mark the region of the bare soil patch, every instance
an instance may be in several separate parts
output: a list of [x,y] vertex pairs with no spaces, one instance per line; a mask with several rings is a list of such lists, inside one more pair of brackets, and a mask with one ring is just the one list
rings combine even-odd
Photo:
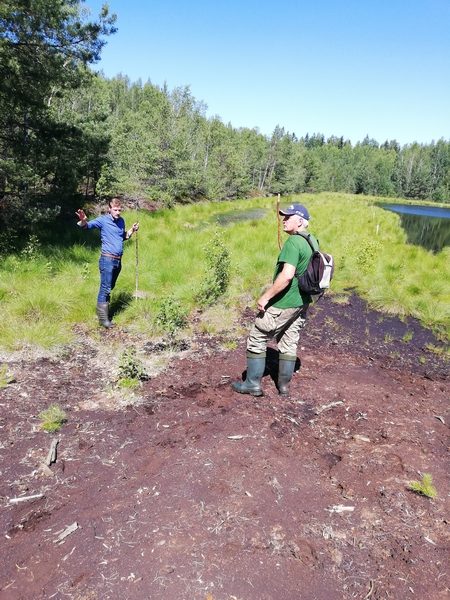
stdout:
[[[2,600],[34,599],[273,600],[412,599],[437,600],[449,597],[448,472],[449,395],[448,364],[430,348],[440,344],[414,321],[403,322],[370,310],[355,296],[348,305],[336,305],[326,298],[313,309],[299,348],[301,367],[294,377],[292,395],[286,399],[279,398],[272,380],[276,370],[275,352],[269,356],[264,398],[254,398],[233,393],[229,385],[245,368],[244,338],[233,351],[227,338],[200,336],[193,340],[190,349],[172,357],[167,367],[142,385],[138,404],[124,393],[120,406],[108,403],[109,372],[102,368],[97,351],[82,335],[65,357],[8,361],[17,381],[0,390],[1,514],[0,593]],[[68,412],[68,421],[58,434],[57,459],[50,466],[42,467],[54,437],[39,430],[39,412],[56,402]],[[408,483],[425,472],[431,473],[439,495],[434,501],[407,490]],[[101,344],[108,345],[118,333],[104,331]],[[242,318],[249,325],[253,315],[249,310]],[[158,353],[158,346],[149,344],[145,351]],[[36,495],[40,497],[16,502],[10,500]]]

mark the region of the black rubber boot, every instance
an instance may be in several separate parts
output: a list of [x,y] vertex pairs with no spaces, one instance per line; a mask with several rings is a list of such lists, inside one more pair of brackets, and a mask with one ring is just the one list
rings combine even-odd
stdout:
[[97,308],[96,310],[100,325],[106,328],[111,328],[113,325],[111,321],[110,322],[108,314],[109,308],[109,303],[97,303]]
[[289,395],[290,382],[294,372],[296,363],[297,357],[292,355],[282,354],[280,353],[279,357],[279,361],[278,380],[277,387],[280,395]]
[[242,394],[249,394],[253,396],[263,396],[263,391],[261,387],[261,380],[265,369],[266,353],[258,354],[247,352],[247,372],[245,381],[232,383],[233,390]]

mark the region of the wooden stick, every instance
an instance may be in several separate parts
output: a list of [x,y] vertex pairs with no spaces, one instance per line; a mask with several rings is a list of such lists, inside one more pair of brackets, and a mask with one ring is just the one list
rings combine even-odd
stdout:
[[77,522],[74,522],[74,523],[70,525],[54,540],[53,539],[53,543],[59,543],[63,541],[67,536],[71,534],[79,528],[77,527],[79,527]]
[[56,462],[57,456],[57,447],[59,443],[59,439],[54,439],[51,444],[51,446],[48,453],[45,464],[49,467],[52,463]]
[[368,600],[372,594],[374,590],[374,584],[373,580],[370,580],[369,585],[369,591],[364,598],[364,600]]
[[41,498],[45,495],[41,493],[33,495],[13,498],[12,498],[8,501],[11,503],[18,503],[30,500]]
[[280,193],[278,193],[277,198],[276,210],[277,212],[277,226],[278,246],[281,251],[281,246],[282,246],[281,242],[280,213],[279,215],[280,205]]
[[317,408],[315,411],[316,416],[317,415],[324,411],[328,410],[336,406],[342,405],[345,402],[341,401],[335,401]]
[[136,299],[138,297],[139,281],[139,274],[138,270],[139,266],[138,242],[138,232],[135,232],[135,295]]

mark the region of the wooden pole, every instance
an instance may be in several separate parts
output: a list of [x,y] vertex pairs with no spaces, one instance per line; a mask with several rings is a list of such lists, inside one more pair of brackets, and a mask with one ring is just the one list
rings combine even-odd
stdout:
[[277,228],[278,246],[280,250],[282,245],[281,242],[281,226],[279,210],[280,210],[280,193],[278,193],[277,198],[276,208],[277,218]]
[[135,231],[135,297],[137,298],[139,295],[139,263],[138,244],[138,233],[139,232]]
[[[135,298],[143,297],[139,291],[139,262],[138,239],[138,231],[134,231],[135,239],[135,295],[134,293]],[[135,199],[135,222],[139,221],[138,220],[138,201],[139,200]]]

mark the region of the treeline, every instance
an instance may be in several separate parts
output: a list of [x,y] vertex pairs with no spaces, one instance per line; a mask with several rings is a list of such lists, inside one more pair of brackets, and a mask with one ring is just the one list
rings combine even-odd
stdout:
[[170,91],[149,83],[132,83],[125,77],[120,76],[110,80],[98,79],[86,98],[71,101],[81,119],[88,106],[102,111],[110,138],[107,160],[96,183],[96,192],[102,194],[116,189],[170,202],[202,199],[225,199],[266,194],[332,191],[446,201],[450,196],[450,142],[440,140],[429,145],[413,144],[401,147],[394,139],[381,144],[368,137],[354,146],[346,139],[316,134],[299,138],[278,125],[270,137],[264,136],[255,129],[235,128],[222,122],[219,117],[205,118],[205,105],[194,98],[187,87]]
[[235,128],[218,117],[206,118],[206,105],[193,97],[188,87],[171,90],[150,83],[130,82],[124,75],[108,80],[94,73],[91,66],[99,59],[105,37],[115,32],[114,19],[105,7],[95,22],[85,18],[78,0],[3,0],[0,6],[0,203],[1,251],[40,221],[54,219],[59,211],[70,206],[78,193],[90,198],[120,193],[155,200],[169,206],[176,202],[190,202],[202,199],[228,199],[267,194],[330,191],[448,201],[450,186],[450,142],[443,139],[428,145],[414,143],[402,147],[394,140],[379,143],[369,137],[354,145],[342,137],[325,138],[321,133],[299,138],[278,126],[269,138],[255,129]]

